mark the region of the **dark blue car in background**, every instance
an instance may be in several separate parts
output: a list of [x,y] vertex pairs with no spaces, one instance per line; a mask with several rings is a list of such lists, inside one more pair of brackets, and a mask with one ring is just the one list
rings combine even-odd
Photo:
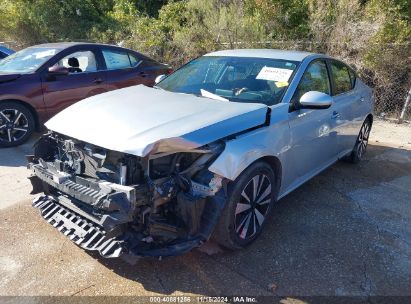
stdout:
[[14,53],[15,51],[12,50],[0,45],[0,60]]

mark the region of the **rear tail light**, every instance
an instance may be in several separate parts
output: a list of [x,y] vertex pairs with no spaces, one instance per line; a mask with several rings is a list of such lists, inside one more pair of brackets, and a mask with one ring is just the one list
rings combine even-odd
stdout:
[[167,69],[166,74],[168,75],[172,73],[173,73],[173,69]]

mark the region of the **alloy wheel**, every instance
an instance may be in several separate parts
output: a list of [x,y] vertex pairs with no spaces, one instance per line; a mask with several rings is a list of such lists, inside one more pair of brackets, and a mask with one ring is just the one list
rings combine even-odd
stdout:
[[264,174],[258,174],[249,181],[244,188],[241,193],[240,199],[236,206],[235,213],[235,230],[238,236],[242,239],[248,239],[252,237],[260,230],[268,211],[272,197],[271,195],[273,188],[269,178]]
[[368,144],[368,140],[371,128],[369,123],[367,122],[365,123],[364,123],[360,131],[358,138],[358,148],[357,152],[358,154],[358,158],[362,159],[361,158],[365,152]]
[[29,121],[24,113],[16,109],[4,109],[0,111],[0,141],[8,142],[11,143],[17,141],[21,139],[26,135],[29,130]]

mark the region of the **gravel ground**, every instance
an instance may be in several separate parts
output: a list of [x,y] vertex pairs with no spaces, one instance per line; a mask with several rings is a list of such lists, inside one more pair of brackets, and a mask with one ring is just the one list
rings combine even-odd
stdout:
[[342,162],[337,163],[280,201],[275,208],[263,234],[254,244],[241,251],[233,252],[221,249],[216,244],[210,243],[183,256],[161,260],[143,259],[133,267],[119,260],[105,260],[90,254],[77,247],[43,220],[37,211],[31,206],[24,155],[30,152],[31,143],[17,148],[0,150],[0,295],[18,296],[77,295],[237,295],[320,296],[355,296],[365,300],[371,295],[411,295],[411,125],[399,125],[376,120],[365,160],[356,166]]

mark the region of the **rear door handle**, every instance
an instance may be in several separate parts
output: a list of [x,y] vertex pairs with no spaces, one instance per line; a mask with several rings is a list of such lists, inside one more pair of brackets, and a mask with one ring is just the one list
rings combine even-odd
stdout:
[[360,101],[361,103],[365,101],[365,99],[366,98],[362,97],[359,99],[359,103]]
[[97,79],[94,79],[93,83],[99,84],[103,82],[103,79],[99,78],[95,78]]
[[339,112],[335,111],[333,111],[331,118],[332,119],[336,119],[341,117],[339,116],[341,116]]
[[142,71],[143,72],[141,72],[138,74],[142,77],[147,77],[150,75],[146,73]]

